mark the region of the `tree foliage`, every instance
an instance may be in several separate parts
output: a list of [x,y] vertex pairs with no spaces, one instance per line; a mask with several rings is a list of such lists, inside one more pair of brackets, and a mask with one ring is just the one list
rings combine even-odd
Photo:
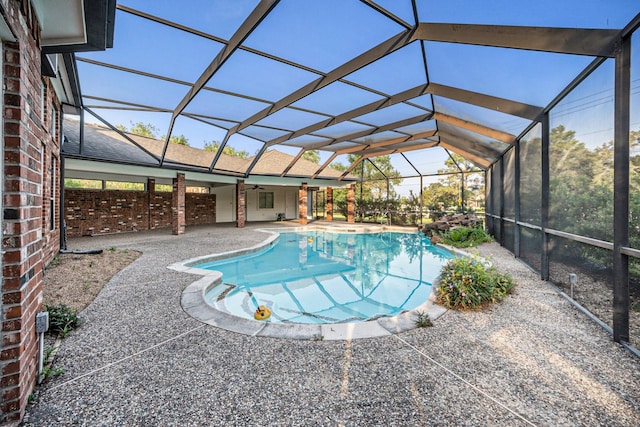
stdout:
[[[463,175],[466,181],[470,172],[479,170],[472,162],[455,153],[450,153],[450,157],[445,160],[444,164],[444,168],[437,170],[438,174],[442,174],[438,181],[427,185],[423,190],[423,196],[424,206],[431,211],[437,212],[443,210],[471,210],[471,206],[461,207],[462,199]],[[483,200],[484,190],[484,185],[472,186],[464,184],[464,201]],[[433,217],[440,216],[436,212]]]
[[[223,149],[222,153],[229,156],[234,157],[245,159],[249,158],[251,155],[250,153],[244,150],[238,150],[231,146],[227,145]],[[220,143],[217,141],[206,142],[203,148],[207,151],[216,152],[220,149]]]
[[[136,122],[137,123],[130,122],[130,127],[128,130],[126,126],[120,124],[115,126],[119,130],[130,133],[153,139],[158,139],[157,135],[159,131],[155,126],[150,123]],[[185,136],[181,134],[182,135],[174,135],[170,137],[169,142],[177,144],[186,146],[190,146],[188,140]],[[166,139],[166,135],[163,135],[159,138],[162,140]]]
[[302,158],[304,159],[312,162],[318,164],[320,163],[320,155],[319,150],[308,150],[303,153]]

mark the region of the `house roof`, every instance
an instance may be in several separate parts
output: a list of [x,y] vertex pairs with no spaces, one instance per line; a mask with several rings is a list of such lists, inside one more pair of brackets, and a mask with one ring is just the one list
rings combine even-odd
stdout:
[[[157,167],[164,147],[164,141],[158,140],[89,123],[84,124],[84,140],[81,145],[80,122],[76,120],[65,118],[63,127],[64,141],[61,151],[65,157],[119,163],[124,165],[131,164]],[[258,160],[251,175],[284,176],[313,176],[320,166],[316,163],[274,150],[270,150]],[[165,157],[165,163],[179,169],[198,171],[206,171],[217,153],[209,151],[178,144],[172,143],[167,146]],[[255,156],[242,158],[221,154],[217,163],[217,169],[225,174],[243,175],[247,169],[255,160]],[[344,173],[328,167],[319,178],[337,178]],[[349,182],[356,177],[346,176]],[[288,174],[284,171],[292,164]]]

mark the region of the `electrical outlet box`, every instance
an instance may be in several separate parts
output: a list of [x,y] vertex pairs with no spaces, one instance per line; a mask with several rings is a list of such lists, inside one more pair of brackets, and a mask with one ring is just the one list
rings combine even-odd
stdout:
[[39,333],[43,333],[48,331],[49,327],[49,313],[47,312],[39,312],[36,316],[36,332]]
[[570,273],[569,276],[569,283],[573,285],[577,284],[577,275],[574,273]]

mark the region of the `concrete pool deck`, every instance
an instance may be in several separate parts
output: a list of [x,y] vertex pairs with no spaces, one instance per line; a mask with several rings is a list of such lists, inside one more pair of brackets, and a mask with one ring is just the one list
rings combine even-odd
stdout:
[[640,418],[640,366],[638,360],[510,254],[495,244],[482,245],[480,254],[491,254],[493,265],[512,274],[519,286],[507,301],[483,312],[446,312],[432,326],[374,338],[326,341],[247,336],[205,324],[184,313],[180,303],[183,290],[199,277],[165,268],[174,263],[201,255],[251,247],[266,238],[255,229],[291,225],[261,223],[238,229],[230,225],[188,228],[184,236],[172,236],[169,230],[75,239],[69,241],[69,249],[115,248],[142,250],[143,256],[112,278],[92,304],[80,314],[84,325],[64,338],[54,364],[66,370],[37,389],[35,402],[29,406],[24,422],[27,426],[98,425],[182,425],[333,425],[638,425]]

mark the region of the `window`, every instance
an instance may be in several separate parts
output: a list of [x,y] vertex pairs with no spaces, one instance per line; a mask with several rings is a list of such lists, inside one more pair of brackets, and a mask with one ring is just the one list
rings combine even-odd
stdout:
[[259,209],[273,209],[274,207],[274,193],[272,192],[259,192]]

